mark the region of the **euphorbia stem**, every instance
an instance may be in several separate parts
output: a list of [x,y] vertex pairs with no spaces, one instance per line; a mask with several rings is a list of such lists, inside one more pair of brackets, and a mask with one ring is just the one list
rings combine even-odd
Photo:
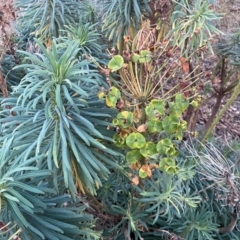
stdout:
[[211,125],[211,124],[216,116],[219,109],[220,108],[223,96],[220,94],[218,94],[217,97],[217,101],[213,108],[211,115],[208,120],[206,124],[206,130],[208,130]]
[[225,70],[226,66],[225,65],[225,58],[223,58],[221,62],[222,66],[221,64],[221,76],[220,80],[221,80],[220,90],[218,91],[216,104],[214,106],[210,117],[209,118],[207,123],[206,124],[206,131],[208,130],[215,117],[216,116],[219,109],[221,105],[222,100],[224,96],[224,86]]

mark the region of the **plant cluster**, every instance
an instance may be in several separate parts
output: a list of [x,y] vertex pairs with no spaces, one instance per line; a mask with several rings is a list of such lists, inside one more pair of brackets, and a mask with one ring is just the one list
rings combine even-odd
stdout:
[[[154,99],[147,105],[143,113],[143,116],[136,116],[133,112],[125,110],[120,111],[113,120],[113,124],[117,129],[117,133],[114,134],[113,138],[115,142],[115,145],[125,150],[130,149],[126,153],[126,159],[133,169],[139,169],[139,176],[142,178],[150,177],[152,173],[151,169],[156,167],[161,169],[161,170],[169,173],[173,173],[177,171],[177,167],[173,158],[177,155],[177,151],[174,145],[174,141],[183,139],[183,131],[186,130],[186,121],[179,119],[187,108],[189,104],[188,100],[185,100],[181,94],[176,94],[174,102],[168,102],[168,110],[163,100]],[[112,87],[109,92],[107,98],[107,104],[112,106],[116,101],[120,101],[121,97],[119,91],[114,87]],[[157,154],[161,159],[159,165],[153,164],[151,157]]]
[[[213,43],[217,35],[222,33],[213,24],[221,17],[213,12],[210,0],[168,0],[164,1],[152,0],[104,0],[101,7],[96,1],[61,0],[15,0],[17,34],[3,39],[5,44],[0,50],[0,85],[1,90],[0,125],[0,240],[16,239],[33,240],[113,239],[117,240],[126,239],[184,239],[188,240],[223,239],[239,239],[239,183],[239,141],[227,144],[207,138],[226,109],[237,98],[239,91],[239,33],[234,34],[229,41],[219,41],[216,47]],[[201,59],[210,52],[218,53],[219,61],[211,76],[220,79],[220,85],[212,88],[213,96],[218,100],[210,118],[211,124],[207,124],[204,139],[197,140],[195,130],[195,124],[202,102],[207,101],[204,92],[206,87],[202,82],[203,74],[200,67]],[[229,101],[220,111],[220,102],[231,93]]]

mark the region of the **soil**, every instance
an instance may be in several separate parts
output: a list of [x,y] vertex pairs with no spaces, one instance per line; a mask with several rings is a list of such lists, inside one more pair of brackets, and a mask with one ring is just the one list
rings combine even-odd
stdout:
[[[224,38],[235,32],[239,28],[240,22],[240,0],[216,0],[211,2],[217,3],[213,7],[214,10],[219,13],[225,13],[220,21],[216,22],[216,27],[226,34],[218,38]],[[240,138],[240,96],[226,112],[216,127],[214,133],[216,137],[223,139],[227,141]],[[203,129],[205,124],[208,120],[209,116],[211,115],[212,109],[216,102],[216,98],[212,98],[205,104],[201,106],[199,116],[197,122],[197,129]],[[201,68],[203,72],[211,71],[214,67],[218,59],[216,55],[214,56],[208,55],[202,62]],[[228,96],[223,99],[220,110],[228,100],[230,96]],[[204,81],[212,84],[211,75],[209,78],[205,78]]]

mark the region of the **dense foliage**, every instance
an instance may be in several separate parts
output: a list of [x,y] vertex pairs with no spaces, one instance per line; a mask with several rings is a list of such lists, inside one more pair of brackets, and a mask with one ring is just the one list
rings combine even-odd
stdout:
[[[221,17],[213,12],[211,1],[203,0],[156,1],[136,0],[103,0],[100,5],[95,1],[61,0],[15,0],[17,35],[5,36],[6,44],[1,48],[0,69],[1,98],[0,119],[0,239],[30,239],[66,240],[81,239],[146,239],[181,239],[192,240],[221,239],[239,239],[239,204],[240,190],[239,141],[227,143],[217,140],[210,134],[226,109],[237,98],[240,86],[239,77],[239,32],[226,39],[218,36],[219,41],[214,41],[221,32],[214,24]],[[202,83],[201,59],[214,52],[220,58],[212,74],[213,79],[219,77],[220,85],[209,90],[217,100],[204,132],[197,132],[196,121],[201,104],[207,101],[206,86]],[[228,103],[220,110],[222,98],[230,95]]]

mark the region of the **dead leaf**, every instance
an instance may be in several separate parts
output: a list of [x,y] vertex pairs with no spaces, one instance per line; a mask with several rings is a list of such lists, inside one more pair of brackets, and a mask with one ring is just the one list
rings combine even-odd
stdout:
[[181,57],[180,58],[181,66],[183,73],[188,73],[190,69],[190,62],[187,60],[185,59],[187,58]]
[[149,48],[150,51],[153,52],[155,51],[155,44],[151,44]]
[[143,124],[141,125],[137,128],[138,133],[139,132],[146,132],[147,128],[147,125],[145,124]]
[[179,80],[179,89],[180,91],[185,90],[189,87],[190,84],[189,81],[187,81]]
[[124,43],[126,43],[131,42],[131,39],[129,35],[125,35],[123,38],[124,38]]
[[136,174],[132,179],[131,181],[134,185],[138,185],[139,183],[139,178]]
[[144,171],[147,172],[147,176],[150,177],[152,176],[152,172],[150,166],[148,165],[144,165],[140,168]]
[[204,73],[204,77],[209,77],[213,74],[212,73],[211,71],[207,71]]
[[47,48],[50,48],[52,44],[52,39],[50,39],[45,43]]
[[137,123],[138,123],[142,116],[142,112],[139,108],[135,108],[134,113],[133,111],[134,118],[134,122]]
[[171,46],[169,46],[166,51],[166,56],[169,57],[169,58],[174,56],[173,53],[173,47]]
[[127,135],[128,137],[129,131],[127,130],[121,129],[119,133],[119,134],[122,139],[126,137]]
[[179,82],[179,91],[182,91],[184,95],[185,98],[189,97],[192,93],[191,90],[189,81],[185,81],[181,80]]
[[131,165],[130,163],[129,168],[133,170],[137,170],[141,167],[140,163],[136,162],[138,163],[132,164]]
[[109,75],[111,71],[110,69],[104,68],[98,68],[98,70],[100,74],[105,76],[109,76]]
[[169,44],[169,40],[167,39],[163,39],[162,44],[165,45]]

